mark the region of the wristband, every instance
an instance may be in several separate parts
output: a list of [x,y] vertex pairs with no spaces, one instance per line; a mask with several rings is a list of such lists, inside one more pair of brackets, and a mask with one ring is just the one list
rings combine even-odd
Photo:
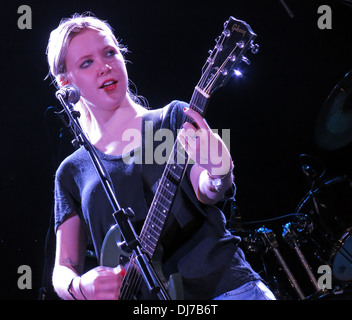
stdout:
[[73,280],[75,279],[75,277],[73,278],[72,279],[67,289],[68,292],[74,300],[78,300],[77,299],[73,294],[72,289]]
[[226,178],[228,175],[232,173],[232,170],[229,170],[228,173],[220,178],[216,178],[212,176],[211,175],[207,170],[207,173],[209,178],[210,184],[211,182],[212,188],[213,186],[218,193],[222,184],[222,180]]
[[80,277],[79,285],[79,289],[81,293],[85,300],[87,300],[87,299],[83,293],[81,286],[81,279]]

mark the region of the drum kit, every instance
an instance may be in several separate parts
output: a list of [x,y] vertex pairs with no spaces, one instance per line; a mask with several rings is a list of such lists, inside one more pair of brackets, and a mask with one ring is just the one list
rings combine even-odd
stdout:
[[[242,238],[242,248],[255,269],[259,267],[259,273],[277,298],[283,300],[301,300],[320,299],[343,300],[352,299],[352,179],[346,176],[341,176],[323,181],[325,169],[323,164],[317,159],[311,156],[303,154],[300,158],[301,169],[310,183],[310,189],[297,206],[294,213],[281,217],[259,221],[241,222],[241,230],[235,230]],[[349,144],[352,140],[352,69],[335,87],[326,100],[319,114],[315,130],[315,138],[317,145],[321,148],[329,151],[336,150]],[[258,229],[250,226],[257,226],[262,223]],[[245,232],[243,226],[247,226]]]

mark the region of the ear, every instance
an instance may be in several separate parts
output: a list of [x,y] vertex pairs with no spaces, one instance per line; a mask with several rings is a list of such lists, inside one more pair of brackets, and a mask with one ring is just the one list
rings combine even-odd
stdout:
[[57,76],[56,79],[57,83],[62,87],[68,84],[69,82],[64,75],[61,74]]

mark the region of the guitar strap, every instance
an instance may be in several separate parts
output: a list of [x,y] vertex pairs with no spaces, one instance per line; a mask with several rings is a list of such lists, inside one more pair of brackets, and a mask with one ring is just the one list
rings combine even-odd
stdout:
[[[158,185],[160,179],[162,174],[162,170],[157,170],[157,166],[153,166],[153,170],[150,170],[152,166],[148,160],[152,160],[153,163],[155,158],[147,160],[147,154],[151,154],[154,158],[154,152],[155,148],[154,143],[154,134],[156,130],[160,129],[163,120],[164,112],[164,108],[160,108],[158,109],[152,110],[146,113],[143,118],[142,129],[142,158],[141,173],[142,183],[144,190],[145,197],[148,203],[151,203],[153,197]],[[148,185],[152,185],[152,195],[148,187]],[[153,144],[149,145],[150,138],[148,137],[152,137]],[[150,123],[154,124],[151,129]],[[148,142],[146,141],[148,138]]]
[[[165,241],[173,236],[178,237],[178,246],[190,236],[182,235],[182,229],[186,227],[189,233],[192,234],[191,229],[197,230],[204,221],[205,214],[199,204],[194,193],[193,188],[190,183],[181,183],[175,196],[171,211],[176,215],[172,215],[174,219],[168,218],[164,226],[168,231],[164,236]],[[153,153],[158,144],[163,143],[160,141],[153,141],[153,146],[149,146],[149,143],[146,143],[146,135],[154,134],[157,130],[164,128],[168,128],[168,116],[164,117],[172,112],[171,108],[177,108],[177,102],[172,102],[164,108],[153,110],[145,114],[143,121],[142,149],[143,155],[142,153],[141,178],[146,202],[148,209],[153,199],[164,170],[164,166],[153,165],[152,166],[144,161],[146,152],[151,152],[151,150],[147,150],[147,148],[153,148]],[[152,130],[150,125],[146,125],[147,121],[153,121],[152,133],[145,130]],[[176,220],[179,227],[175,230],[174,218]],[[187,179],[186,175],[183,179]],[[170,119],[171,123],[174,120]],[[181,194],[185,196],[184,198]]]
[[[164,165],[152,165],[146,161],[146,153],[154,153],[154,151],[159,144],[164,143],[161,141],[153,141],[153,145],[150,145],[150,134],[154,137],[155,132],[160,129],[169,129],[168,122],[169,120],[167,115],[171,113],[171,108],[177,108],[177,102],[172,102],[164,108],[153,110],[145,114],[144,116],[142,128],[143,132],[142,137],[142,155],[141,176],[144,193],[147,206],[149,208],[164,170]],[[174,202],[172,211],[177,212],[182,212],[182,214],[175,217],[182,228],[193,220],[194,216],[195,215],[185,210],[183,201],[178,195],[177,191],[175,197],[178,200]],[[185,192],[192,203],[194,203],[195,211],[202,211],[197,201],[191,185],[189,184],[181,184],[187,189],[182,192]],[[147,124],[148,121],[152,121],[153,125]],[[170,118],[170,122],[175,121]],[[152,128],[152,132],[150,132]]]

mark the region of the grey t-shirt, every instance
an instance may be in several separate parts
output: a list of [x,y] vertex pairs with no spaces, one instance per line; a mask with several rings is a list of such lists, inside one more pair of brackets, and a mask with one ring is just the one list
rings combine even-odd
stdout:
[[[163,271],[166,276],[176,272],[181,273],[183,282],[185,299],[211,299],[225,292],[240,286],[249,281],[261,278],[252,269],[245,259],[242,251],[238,246],[239,238],[231,234],[225,227],[226,221],[224,215],[218,207],[204,205],[198,201],[192,187],[189,176],[191,165],[189,165],[175,197],[161,236],[160,241],[164,248],[163,265]],[[135,214],[132,220],[138,235],[142,226],[164,167],[154,161],[150,164],[150,156],[146,162],[147,153],[157,148],[163,141],[152,141],[145,136],[154,137],[154,132],[162,128],[170,129],[176,138],[177,130],[182,126],[184,119],[183,109],[188,104],[178,101],[173,101],[164,108],[147,112],[143,119],[142,132],[142,146],[123,156],[112,156],[96,150],[112,180],[118,202],[122,208],[131,207]],[[84,148],[80,148],[64,160],[57,171],[55,181],[55,230],[73,210],[78,212],[86,228],[88,236],[93,244],[98,258],[101,253],[101,249],[104,238],[111,226],[115,224],[113,216],[113,210],[106,196],[97,174],[88,154]],[[147,121],[153,121],[153,133],[145,132],[151,126],[146,126]]]

